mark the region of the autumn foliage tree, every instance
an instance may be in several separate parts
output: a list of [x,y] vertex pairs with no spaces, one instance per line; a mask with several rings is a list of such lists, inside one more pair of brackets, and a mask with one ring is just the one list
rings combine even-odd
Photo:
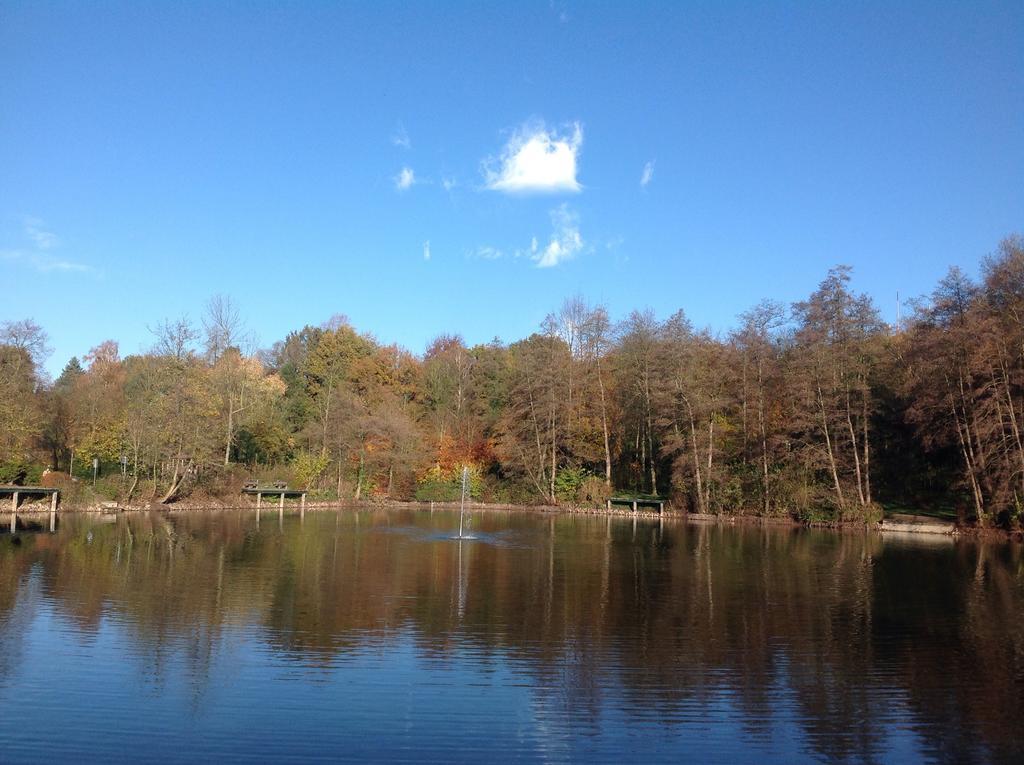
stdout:
[[450,497],[463,468],[469,469],[475,498],[534,503],[598,502],[611,491],[667,495],[678,509],[704,513],[782,515],[822,522],[875,520],[883,503],[957,508],[964,521],[1015,527],[1024,513],[1024,250],[1015,236],[982,262],[978,280],[954,268],[899,328],[884,323],[870,297],[854,291],[850,268],[834,267],[806,299],[789,306],[766,300],[743,314],[727,336],[695,326],[681,310],[665,318],[638,309],[614,324],[604,307],[573,296],[547,315],[534,334],[517,342],[468,345],[459,334],[439,335],[420,357],[359,332],[342,316],[292,332],[268,349],[255,352],[237,308],[226,296],[212,298],[199,328],[184,318],[159,324],[151,350],[122,358],[114,342],[100,343],[51,383],[42,370],[49,350],[45,332],[30,320],[0,324],[0,460],[6,472],[70,467],[71,456],[123,463],[122,497],[141,495],[169,503],[195,490],[223,491],[243,474],[300,481],[312,491],[340,499]]

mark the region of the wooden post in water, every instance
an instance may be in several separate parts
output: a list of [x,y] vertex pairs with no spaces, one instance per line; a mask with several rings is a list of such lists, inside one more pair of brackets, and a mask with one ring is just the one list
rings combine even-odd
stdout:
[[283,490],[279,496],[279,526],[283,524],[283,515],[285,496]]
[[56,514],[59,491],[54,491],[51,495],[51,499],[49,520],[50,532],[54,532],[56,523]]
[[612,502],[610,498],[606,500],[606,503],[607,511],[610,512],[612,507]]
[[13,535],[16,531],[16,520],[18,503],[19,495],[18,491],[13,492],[12,501],[11,528],[11,532]]
[[638,510],[638,503],[636,499],[635,498],[632,502],[632,509],[635,514]]
[[306,492],[302,492],[300,500],[300,520],[304,520],[304,514],[306,502]]
[[262,492],[258,491],[257,492],[257,508],[258,512],[261,506]]

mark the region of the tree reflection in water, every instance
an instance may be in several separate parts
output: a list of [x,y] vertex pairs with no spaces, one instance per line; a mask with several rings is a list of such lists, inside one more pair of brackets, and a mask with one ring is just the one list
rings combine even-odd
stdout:
[[952,762],[1024,756],[1024,560],[1019,546],[944,540],[900,540],[868,534],[620,520],[593,516],[481,513],[474,522],[485,542],[444,540],[458,514],[344,510],[285,516],[280,525],[247,511],[176,514],[126,514],[107,524],[86,516],[65,516],[57,535],[23,535],[21,546],[0,545],[0,702],[13,700],[32,625],[46,608],[71,625],[79,641],[98,640],[104,623],[123,631],[132,646],[126,672],[150,690],[184,679],[190,689],[192,713],[199,715],[215,664],[231,661],[226,633],[239,632],[277,662],[322,675],[370,650],[386,652],[406,642],[426,668],[467,663],[529,685],[532,719],[564,721],[549,737],[598,735],[611,721],[658,724],[666,746],[690,728],[732,727],[738,744],[838,760],[883,760],[894,751],[893,730],[901,731],[917,757]]

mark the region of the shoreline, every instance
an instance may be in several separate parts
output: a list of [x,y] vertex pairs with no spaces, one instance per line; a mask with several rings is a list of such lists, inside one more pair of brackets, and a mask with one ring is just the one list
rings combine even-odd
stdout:
[[[972,538],[987,541],[1003,541],[1024,543],[1024,532],[991,528],[959,527],[954,523],[921,516],[887,518],[875,525],[858,522],[810,523],[783,516],[725,515],[690,513],[669,510],[659,513],[653,510],[609,509],[603,506],[597,507],[510,504],[473,502],[466,504],[466,509],[479,512],[516,512],[538,514],[590,515],[625,518],[659,519],[693,524],[767,526],[829,530],[846,533],[860,531],[894,535],[908,534],[950,538]],[[229,502],[212,496],[201,500],[184,500],[167,505],[149,502],[120,505],[110,502],[87,506],[76,505],[60,506],[57,513],[112,515],[127,512],[147,512],[183,513],[225,510],[256,510],[255,502],[242,500]],[[333,501],[306,501],[305,510],[313,512],[344,509],[369,510],[375,509],[458,510],[461,503],[391,500],[348,500],[343,502]],[[19,515],[40,516],[49,514],[49,507],[32,507],[37,503],[31,502],[17,510]],[[278,503],[269,502],[260,508],[270,513],[280,507]],[[299,509],[296,500],[290,500],[285,506],[291,513]],[[0,517],[7,513],[0,509]]]

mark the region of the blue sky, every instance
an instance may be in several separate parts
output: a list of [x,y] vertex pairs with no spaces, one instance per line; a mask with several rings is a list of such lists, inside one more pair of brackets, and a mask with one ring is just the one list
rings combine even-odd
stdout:
[[1024,230],[1024,4],[1008,3],[421,3],[52,3],[0,1],[0,275],[6,291],[0,319],[35,318],[52,337],[51,372],[106,338],[118,340],[125,355],[152,345],[147,326],[185,313],[196,320],[213,293],[231,295],[263,345],[341,312],[359,329],[419,353],[438,332],[460,332],[469,343],[525,337],[567,296],[579,293],[621,317],[634,308],[651,307],[663,316],[683,307],[696,324],[726,332],[739,313],[764,297],[799,301],[838,263],[853,265],[855,286],[874,295],[887,318],[895,313],[895,297],[926,293],[952,263],[975,269],[1003,236]]

